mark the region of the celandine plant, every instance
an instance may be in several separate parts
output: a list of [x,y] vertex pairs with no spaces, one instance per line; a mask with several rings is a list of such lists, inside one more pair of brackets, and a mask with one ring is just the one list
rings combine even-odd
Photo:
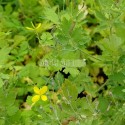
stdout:
[[28,0],[30,1],[20,0],[17,1],[13,0],[1,0],[0,3],[0,125],[124,125],[125,121],[125,51],[125,37],[124,33],[125,29],[125,0],[45,0]]

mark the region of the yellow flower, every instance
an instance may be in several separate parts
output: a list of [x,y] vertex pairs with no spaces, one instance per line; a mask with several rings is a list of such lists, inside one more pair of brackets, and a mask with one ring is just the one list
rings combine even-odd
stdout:
[[27,27],[25,28],[31,31],[39,32],[41,28],[42,24],[40,23],[38,23],[36,27],[35,27],[33,23],[31,22],[33,28]]
[[43,87],[39,89],[36,85],[34,88],[34,92],[37,94],[32,97],[32,102],[35,103],[40,99],[44,101],[48,100],[47,99],[47,97],[48,96],[44,95],[47,91],[48,87],[47,86],[43,86]]

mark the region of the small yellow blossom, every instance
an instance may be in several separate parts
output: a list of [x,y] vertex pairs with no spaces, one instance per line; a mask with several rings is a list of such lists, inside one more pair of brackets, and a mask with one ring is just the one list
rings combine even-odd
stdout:
[[36,95],[35,94],[32,98],[32,102],[35,103],[40,99],[44,101],[48,100],[47,99],[47,97],[48,96],[44,95],[47,91],[48,87],[47,86],[43,86],[43,87],[39,89],[36,85],[34,88],[34,91]]
[[29,27],[26,27],[27,30],[38,32],[40,31],[42,24],[41,23],[37,23],[39,24],[35,27],[33,23],[31,23],[33,28]]

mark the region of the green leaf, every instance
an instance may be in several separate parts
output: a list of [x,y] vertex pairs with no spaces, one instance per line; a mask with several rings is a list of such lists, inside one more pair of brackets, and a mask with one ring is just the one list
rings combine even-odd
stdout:
[[[91,80],[90,82],[84,83],[85,89],[86,92],[93,97],[96,97],[97,86],[95,85],[94,84]],[[89,80],[89,79],[88,78],[88,80]]]
[[26,101],[28,105],[32,105],[32,96],[28,96],[26,100]]
[[0,89],[4,84],[3,80],[0,78]]
[[64,77],[60,72],[56,72],[58,73],[55,75],[55,81],[57,85],[62,85],[62,84],[64,81]]
[[97,0],[98,3],[99,1],[100,6],[106,8],[104,9],[110,8],[111,8],[111,7],[114,3],[114,1],[112,0],[107,1],[103,0]]
[[47,32],[46,33],[44,32],[41,37],[41,40],[39,41],[41,45],[47,45],[45,46],[49,45],[52,46],[50,45],[54,45],[54,41],[51,39],[53,38],[51,34]]
[[[80,57],[80,52],[78,51],[70,51],[67,47],[67,50],[64,50],[60,51],[59,55],[59,59],[60,57],[63,62],[63,60],[68,63],[69,62],[70,64],[70,61],[72,65],[73,61],[73,60],[81,58]],[[65,47],[66,47],[66,46],[65,45]],[[69,55],[70,55],[70,56],[69,57]],[[69,65],[69,67],[70,67],[70,66]],[[72,66],[71,65],[71,67],[72,67]]]
[[10,32],[4,33],[6,32],[0,32],[0,41],[1,45],[0,43],[0,48],[4,48],[4,47],[8,46],[8,42],[5,42],[5,40],[8,41],[9,40],[8,37],[10,34]]
[[71,38],[73,39],[73,43],[78,43],[82,45],[86,44],[90,39],[90,38],[85,36],[83,33],[83,31],[81,27],[76,27],[78,28],[74,28],[71,34]]
[[9,107],[7,106],[12,106],[14,104],[17,93],[16,91],[11,89],[7,90],[2,90],[4,89],[0,88],[0,105],[2,106]]
[[49,70],[46,68],[39,67],[41,68],[39,68],[40,72],[40,75],[45,76],[49,76],[50,74]]
[[76,105],[78,110],[81,110],[79,112],[83,113],[84,110],[87,109],[85,110],[89,109],[90,110],[91,109],[89,105],[87,104],[92,102],[88,102],[88,100],[84,97],[82,98],[78,98],[77,101]]
[[14,104],[13,106],[7,107],[7,114],[10,116],[14,115],[18,110],[18,106],[17,108]]
[[112,52],[116,53],[119,49],[122,49],[119,47],[122,47],[123,42],[120,37],[118,37],[114,34],[110,36],[108,37],[110,38],[104,38],[104,40],[100,43],[99,47],[100,46],[102,50],[107,51],[110,53],[114,53]]
[[14,42],[13,47],[19,46],[18,45],[22,42],[23,42],[25,43],[21,43],[25,46],[24,47],[23,49],[27,48],[26,47],[24,44],[27,44],[28,46],[27,42],[24,42],[26,39],[24,36],[19,35],[15,35],[14,38]]
[[10,78],[9,74],[0,73],[0,77],[3,79],[9,79]]
[[115,22],[117,23],[114,23],[115,29],[116,27],[116,32],[117,36],[118,36],[124,40],[125,38],[124,31],[125,33],[125,27],[124,23],[119,22]]
[[108,99],[103,97],[99,97],[99,103],[98,108],[102,113],[106,112],[107,109],[109,104],[110,104]]
[[102,12],[102,11],[95,10],[95,15],[97,18],[98,19],[101,21],[107,21],[107,20]]
[[53,23],[58,24],[59,23],[59,19],[57,14],[56,14],[54,9],[50,8],[45,8],[44,15],[45,13],[46,19],[47,19],[53,22]]
[[125,92],[125,89],[123,89],[122,92]]
[[60,33],[66,36],[67,37],[69,37],[70,33],[71,28],[73,31],[72,27],[73,23],[72,20],[68,20],[65,18],[64,18],[60,26]]
[[5,119],[4,118],[2,119],[1,117],[0,122],[0,124],[3,125],[5,125]]
[[68,99],[66,100],[70,100],[68,101],[74,100],[74,102],[77,98],[78,92],[76,86],[68,80],[65,80],[65,81],[62,86],[62,89],[64,97]]
[[40,71],[38,65],[37,67],[34,63],[30,63],[28,64],[24,67],[23,67],[19,73],[19,76],[22,77],[27,77],[28,76],[33,79],[37,78],[40,74]]
[[123,90],[123,86],[117,86],[113,88],[112,91],[113,96],[115,99],[124,100],[125,100],[125,93],[121,90]]
[[10,14],[12,11],[12,5],[11,4],[7,4],[5,7],[5,10],[6,14]]
[[116,82],[120,82],[119,83],[123,82],[124,78],[125,80],[125,75],[121,72],[116,73],[118,72],[114,72],[113,74],[109,76],[110,80],[112,80]]
[[124,64],[125,64],[125,55],[121,55],[118,61],[119,63]]
[[5,92],[5,95],[3,103],[7,106],[9,106],[14,104],[17,93],[18,92],[13,91],[15,90],[10,90],[9,92]]
[[0,61],[0,65],[2,65],[6,63],[9,58],[9,56],[10,48],[5,47],[1,49],[0,50],[0,57],[1,55]]
[[70,73],[73,77],[75,77],[79,74],[79,70],[76,68],[66,68],[63,70],[66,74]]

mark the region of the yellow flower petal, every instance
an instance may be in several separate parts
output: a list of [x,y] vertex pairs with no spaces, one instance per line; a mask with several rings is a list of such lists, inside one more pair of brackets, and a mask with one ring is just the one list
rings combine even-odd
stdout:
[[37,30],[41,27],[41,23],[39,23],[35,29],[36,30]]
[[24,27],[27,29],[33,31],[35,29],[28,27]]
[[43,101],[47,101],[47,96],[46,95],[42,95],[41,98]]
[[33,86],[35,87],[33,88],[35,93],[39,95],[40,95],[40,90],[37,86]]
[[40,90],[40,95],[41,95],[46,93],[48,88],[47,86],[43,86]]
[[32,102],[34,102],[34,103],[38,101],[40,99],[40,95],[36,95],[32,97]]

